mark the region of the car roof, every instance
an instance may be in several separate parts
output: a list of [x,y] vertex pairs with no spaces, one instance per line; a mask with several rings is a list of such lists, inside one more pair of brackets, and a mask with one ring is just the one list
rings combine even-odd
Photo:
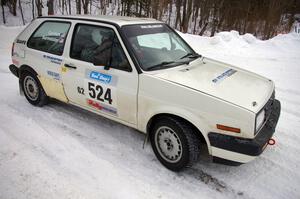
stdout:
[[120,27],[124,25],[141,24],[159,23],[163,23],[163,22],[150,18],[145,18],[131,17],[121,16],[101,15],[55,15],[51,16],[44,16],[39,18],[56,18],[65,19],[84,20],[90,20],[102,22],[113,23],[119,25]]

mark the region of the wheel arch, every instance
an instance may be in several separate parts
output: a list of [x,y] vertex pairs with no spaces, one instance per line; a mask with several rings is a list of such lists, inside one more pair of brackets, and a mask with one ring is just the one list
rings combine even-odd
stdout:
[[28,72],[34,75],[38,76],[38,73],[31,67],[25,64],[23,65],[21,65],[18,71],[19,77],[19,86],[20,92],[23,96],[24,93],[22,85],[21,86],[22,82],[21,82],[22,80],[22,75],[24,72]]
[[154,114],[148,121],[146,127],[146,131],[147,135],[149,135],[154,124],[156,120],[157,120],[161,117],[170,117],[175,118],[187,123],[188,124],[193,128],[199,137],[200,141],[206,145],[209,154],[211,153],[210,148],[210,143],[208,137],[202,132],[206,132],[205,131],[204,129],[200,129],[201,127],[199,129],[199,125],[195,124],[196,123],[191,122],[191,120],[184,116],[179,116],[178,114],[170,113],[156,113],[158,114]]
[[38,74],[33,68],[29,66],[24,64],[25,65],[20,66],[19,71],[20,76],[19,74],[20,78],[22,74],[22,73],[26,71],[31,73],[35,75],[39,75]]

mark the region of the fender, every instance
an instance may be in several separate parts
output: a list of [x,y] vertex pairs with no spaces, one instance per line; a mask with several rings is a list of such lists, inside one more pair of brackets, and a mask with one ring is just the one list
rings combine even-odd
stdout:
[[209,128],[205,125],[205,119],[194,114],[187,110],[182,109],[174,107],[169,107],[163,106],[165,107],[161,107],[151,108],[152,112],[147,114],[140,114],[139,112],[140,117],[138,118],[141,118],[138,123],[138,129],[143,132],[147,134],[144,143],[146,143],[148,138],[148,133],[149,133],[148,129],[149,125],[154,117],[161,114],[167,114],[176,116],[185,120],[189,122],[196,127],[203,137],[204,138],[207,145],[209,154],[211,154],[211,147],[208,137]]
[[31,67],[27,65],[21,65],[19,68],[18,73],[19,83],[19,87],[20,95],[22,95],[23,97],[24,93],[22,85],[22,76],[25,71],[29,72],[37,76],[38,76],[37,72]]
[[68,102],[68,99],[65,94],[63,85],[60,81],[56,80],[40,75],[31,67],[27,65],[22,65],[19,70],[19,82],[20,92],[23,96],[23,93],[24,95],[21,83],[22,79],[22,73],[25,71],[29,72],[35,75],[36,75],[39,80],[39,82],[47,95],[48,96],[56,99],[63,102]]

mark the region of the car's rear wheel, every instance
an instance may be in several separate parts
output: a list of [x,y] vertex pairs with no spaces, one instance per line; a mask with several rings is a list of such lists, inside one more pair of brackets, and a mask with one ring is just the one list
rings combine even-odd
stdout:
[[36,76],[31,73],[26,71],[22,74],[21,79],[22,88],[24,92],[24,94],[29,103],[36,106],[41,106],[45,105],[48,101],[48,98],[45,92]]
[[177,171],[181,170],[186,167],[190,166],[199,159],[200,151],[200,140],[195,133],[190,125],[184,121],[176,118],[170,117],[161,117],[155,121],[155,123],[150,133],[150,139],[153,150],[156,156],[161,163],[170,170]]

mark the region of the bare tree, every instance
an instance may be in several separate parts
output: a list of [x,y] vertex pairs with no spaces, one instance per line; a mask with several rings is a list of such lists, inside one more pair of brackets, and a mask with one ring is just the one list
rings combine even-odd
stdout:
[[71,6],[71,0],[68,0],[69,10],[69,14],[71,15],[72,14],[71,9],[72,11]]
[[14,14],[12,15],[15,16],[17,15],[16,9],[17,5],[17,0],[9,0],[7,1],[6,2],[6,3],[9,8],[10,13]]
[[3,23],[6,24],[6,21],[4,9],[4,4],[3,0],[1,0],[2,16],[3,18]]
[[[76,4],[76,14],[82,14],[82,8],[84,14],[92,13],[93,8],[98,9],[99,13],[104,15],[108,14],[115,15],[145,17],[155,18],[168,23],[173,27],[178,29],[184,32],[188,32],[201,35],[216,35],[214,34],[221,31],[238,30],[240,34],[251,33],[265,39],[269,38],[280,32],[285,32],[289,31],[295,20],[296,13],[300,13],[300,0],[75,0]],[[8,6],[10,11],[13,15],[17,15],[16,8],[18,2],[23,23],[25,23],[22,6],[21,4],[22,0],[1,0],[1,5],[3,21],[6,24],[5,11],[4,6]],[[59,8],[62,14],[71,14],[72,10],[72,4],[71,0],[57,0]],[[32,0],[32,17],[35,18],[35,15],[42,16],[43,0]],[[55,0],[47,0],[48,15],[55,14],[54,5]],[[108,7],[111,12],[108,13]]]
[[84,14],[88,14],[88,10],[89,0],[82,0],[82,4],[84,12]]
[[54,15],[54,0],[48,0],[47,3],[48,11],[48,15]]
[[81,0],[76,0],[76,12],[77,14],[81,14]]
[[36,0],[35,4],[36,2],[37,12],[38,16],[42,16],[42,9],[43,7],[42,0]]
[[21,1],[22,0],[17,1],[19,2],[19,7],[21,15],[23,25],[25,25],[25,22],[23,12]]
[[31,5],[32,9],[32,17],[34,20],[35,16],[35,12],[34,8],[35,4],[34,6],[34,0],[32,0],[31,4],[32,3]]

